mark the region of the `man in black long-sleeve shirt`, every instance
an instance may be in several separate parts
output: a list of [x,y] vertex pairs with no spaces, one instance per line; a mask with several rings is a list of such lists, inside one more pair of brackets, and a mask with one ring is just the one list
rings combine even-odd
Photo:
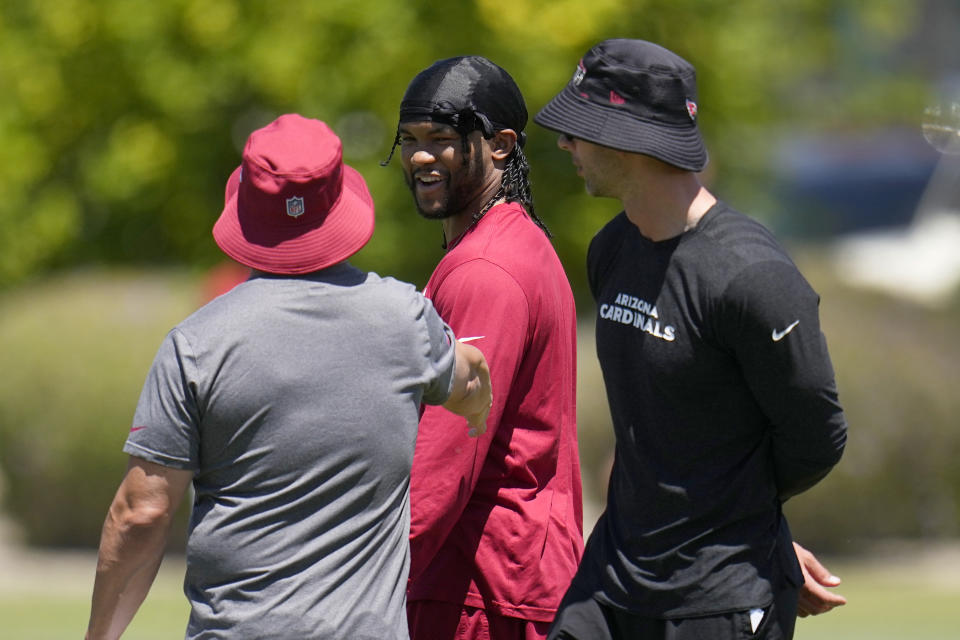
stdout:
[[617,441],[606,509],[591,535],[579,570],[560,608],[550,638],[791,639],[803,576],[781,508],[784,500],[813,486],[841,459],[847,431],[818,314],[818,297],[771,234],[758,223],[717,200],[696,178],[707,158],[696,123],[697,111],[694,70],[686,61],[656,44],[635,40],[608,40],[596,46],[581,59],[571,83],[534,118],[540,124],[561,133],[559,146],[569,152],[591,195],[619,198],[625,209],[594,237],[588,253],[588,280],[597,305],[597,345]]

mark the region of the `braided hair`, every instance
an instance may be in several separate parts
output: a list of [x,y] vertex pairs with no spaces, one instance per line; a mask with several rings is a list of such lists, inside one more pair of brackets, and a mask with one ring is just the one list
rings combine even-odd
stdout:
[[545,224],[535,213],[532,190],[529,179],[530,166],[521,147],[518,143],[507,159],[502,176],[501,186],[498,192],[507,202],[517,202],[522,205],[535,224],[542,229],[549,239],[553,236]]

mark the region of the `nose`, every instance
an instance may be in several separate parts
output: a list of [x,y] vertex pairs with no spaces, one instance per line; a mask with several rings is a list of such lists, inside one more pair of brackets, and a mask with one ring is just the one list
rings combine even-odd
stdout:
[[435,156],[424,147],[416,148],[410,157],[411,163],[418,165],[430,164],[436,160]]
[[559,148],[567,151],[571,151],[575,140],[575,138],[565,133],[561,133],[558,137],[557,144]]
[[417,163],[433,162],[434,158],[433,155],[423,146],[418,145],[413,151],[411,156],[411,160]]

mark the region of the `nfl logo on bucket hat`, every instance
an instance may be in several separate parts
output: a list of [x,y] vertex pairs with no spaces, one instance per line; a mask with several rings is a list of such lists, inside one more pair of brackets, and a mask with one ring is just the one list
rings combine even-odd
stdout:
[[697,124],[698,111],[695,69],[683,58],[658,45],[643,40],[611,39],[597,44],[584,55],[567,86],[535,116],[534,121],[546,128],[600,145],[624,151],[648,155],[685,170],[700,171],[707,164],[707,154]]
[[298,217],[304,213],[304,201],[302,197],[295,196],[287,199],[286,204],[287,215],[294,217]]
[[284,274],[303,274],[322,269],[342,261],[360,250],[371,237],[374,227],[374,205],[364,180],[356,170],[342,162],[342,142],[324,122],[294,114],[286,114],[250,135],[244,148],[242,164],[231,174],[226,187],[224,208],[213,229],[214,240],[226,254],[240,263],[267,273]]

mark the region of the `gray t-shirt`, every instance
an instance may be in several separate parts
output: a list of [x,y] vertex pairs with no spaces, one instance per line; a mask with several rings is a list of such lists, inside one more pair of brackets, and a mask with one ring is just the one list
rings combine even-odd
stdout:
[[148,375],[124,452],[159,464],[196,471],[184,590],[192,607],[186,638],[295,638],[406,639],[405,592],[409,561],[408,544],[409,522],[408,484],[421,402],[440,405],[450,394],[454,363],[453,334],[414,286],[362,272],[344,263],[304,278],[257,276],[198,310],[166,335]]

